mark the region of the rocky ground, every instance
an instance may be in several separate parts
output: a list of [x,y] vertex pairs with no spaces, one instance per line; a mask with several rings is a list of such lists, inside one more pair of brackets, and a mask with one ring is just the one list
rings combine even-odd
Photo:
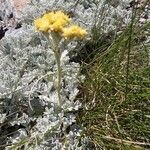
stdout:
[[10,29],[8,28],[14,28],[14,29],[19,27],[21,26],[17,24],[15,20],[15,16],[18,15],[19,15],[20,11],[24,8],[26,4],[30,2],[30,0],[18,0],[20,1],[16,0],[0,0],[0,5],[1,3],[0,8],[0,39],[4,36],[6,31]]

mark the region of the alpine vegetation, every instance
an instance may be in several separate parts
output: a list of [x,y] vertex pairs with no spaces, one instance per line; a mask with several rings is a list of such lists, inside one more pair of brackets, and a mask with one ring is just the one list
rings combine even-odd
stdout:
[[[1,99],[9,98],[9,101],[4,100],[1,104],[9,110],[3,110],[3,115],[8,115],[12,118],[11,125],[19,125],[28,126],[32,121],[35,124],[33,128],[26,131],[21,129],[9,139],[12,143],[11,149],[15,149],[24,146],[27,148],[31,147],[32,148],[41,149],[43,146],[48,144],[47,148],[63,149],[67,148],[72,149],[77,149],[79,141],[77,139],[80,134],[80,130],[74,127],[66,133],[66,128],[75,122],[75,116],[73,113],[74,110],[78,110],[81,105],[78,101],[75,102],[74,100],[78,92],[77,86],[78,80],[79,64],[69,62],[69,57],[67,57],[68,51],[62,48],[73,39],[83,39],[87,34],[86,30],[76,25],[68,25],[71,19],[61,11],[51,12],[43,15],[43,17],[35,20],[34,23],[37,30],[41,31],[42,35],[39,33],[32,33],[36,36],[30,35],[24,30],[24,34],[22,30],[19,36],[10,35],[11,40],[10,42],[3,40],[4,47],[3,48],[3,53],[9,54],[9,58],[6,55],[0,69],[4,69],[1,75],[2,83],[0,84],[5,86],[1,88]],[[28,28],[27,24],[21,30],[24,28]],[[33,28],[28,30],[33,32]],[[19,104],[21,108],[18,111]],[[5,122],[2,118],[1,122]],[[7,46],[9,46],[9,51],[8,51]],[[37,43],[38,39],[40,43]],[[10,79],[9,81],[5,78]]]
[[[71,51],[75,50],[77,52],[78,43],[81,45],[85,43],[84,39],[89,40],[92,36],[91,32],[93,28],[100,28],[99,33],[106,33],[116,28],[115,23],[115,17],[119,17],[121,21],[116,22],[126,24],[131,20],[127,17],[132,13],[121,9],[127,4],[123,1],[119,6],[114,5],[103,0],[101,1],[94,0],[90,1],[78,0],[77,1],[71,0],[31,0],[31,2],[20,15],[16,15],[16,21],[21,23],[21,28],[7,31],[4,38],[0,42],[0,115],[0,123],[1,127],[0,134],[0,143],[4,148],[13,150],[22,149],[28,149],[47,150],[51,149],[56,150],[66,149],[71,150],[86,149],[87,139],[81,137],[81,128],[76,123],[76,112],[81,108],[81,103],[75,99],[79,91],[78,88],[78,83],[83,81],[84,76],[80,75],[80,64],[70,61],[71,55]],[[105,19],[102,19],[104,16],[102,15],[105,11],[105,15]]]

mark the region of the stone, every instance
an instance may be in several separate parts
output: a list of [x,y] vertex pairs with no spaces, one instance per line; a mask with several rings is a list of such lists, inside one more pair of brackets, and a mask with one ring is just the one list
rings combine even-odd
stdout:
[[17,12],[21,11],[27,4],[28,3],[32,0],[12,0],[13,7],[14,7]]

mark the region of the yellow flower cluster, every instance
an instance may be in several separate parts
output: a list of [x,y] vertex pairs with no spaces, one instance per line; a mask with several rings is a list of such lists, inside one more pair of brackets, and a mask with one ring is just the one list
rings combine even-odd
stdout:
[[42,32],[57,32],[61,34],[65,39],[78,38],[84,38],[87,34],[86,30],[76,25],[73,25],[69,27],[65,27],[70,23],[71,20],[68,15],[65,14],[61,11],[55,11],[57,12],[52,11],[52,12],[44,14],[41,18],[36,19],[34,22],[36,29]]
[[48,30],[58,32],[62,32],[63,27],[69,23],[70,22],[70,18],[61,11],[56,11],[58,12],[52,12],[45,14],[44,14],[42,18],[39,18],[34,21],[36,29],[40,31],[47,32]]
[[73,25],[67,28],[64,28],[63,31],[63,35],[66,39],[70,38],[69,39],[77,37],[77,38],[81,38],[81,39],[85,37],[87,33],[85,29],[83,29],[80,27],[76,25]]

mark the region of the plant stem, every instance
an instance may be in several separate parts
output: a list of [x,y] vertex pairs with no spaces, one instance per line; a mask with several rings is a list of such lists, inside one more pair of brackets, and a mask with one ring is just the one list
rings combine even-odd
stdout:
[[57,69],[57,87],[58,101],[58,105],[61,106],[62,105],[61,98],[61,67],[60,58],[61,56],[60,51],[58,47],[57,46],[54,50],[54,54],[56,59]]
[[58,96],[58,105],[60,106],[62,105],[61,96],[61,61],[60,63],[61,53],[59,47],[58,47],[60,39],[56,39],[58,38],[58,35],[54,33],[52,35],[52,32],[50,37],[49,34],[44,34],[49,44],[53,46],[52,47],[56,61],[57,69],[57,83],[56,88]]

